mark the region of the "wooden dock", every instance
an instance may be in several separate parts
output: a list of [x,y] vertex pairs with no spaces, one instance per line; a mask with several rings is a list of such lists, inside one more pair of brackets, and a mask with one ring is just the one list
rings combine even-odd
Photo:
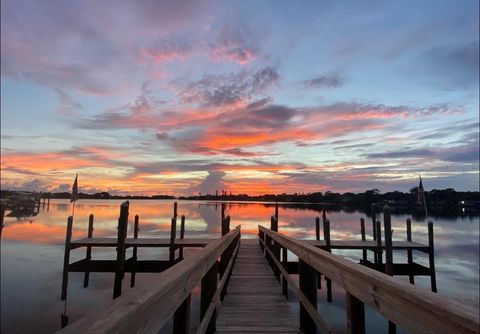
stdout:
[[[323,216],[324,239],[320,240],[320,218],[316,219],[316,240],[297,240],[278,232],[278,210],[271,219],[269,228],[259,225],[258,239],[242,239],[240,225],[230,231],[230,217],[225,215],[222,206],[221,227],[221,238],[185,239],[185,217],[181,216],[180,237],[176,238],[177,222],[176,203],[171,224],[170,238],[139,238],[139,217],[135,216],[133,238],[127,238],[128,202],[121,204],[117,238],[93,238],[93,214],[89,218],[88,238],[71,241],[73,218],[68,218],[62,288],[62,301],[67,299],[68,272],[85,272],[84,287],[88,286],[89,272],[114,272],[113,303],[102,311],[89,315],[67,326],[66,310],[62,316],[63,333],[156,333],[173,320],[173,333],[190,334],[191,293],[200,286],[200,322],[196,334],[219,332],[225,334],[248,333],[334,333],[318,306],[318,292],[324,279],[327,292],[327,301],[332,301],[332,283],[345,290],[346,333],[366,333],[365,306],[388,319],[388,333],[395,333],[397,325],[408,332],[423,333],[478,333],[479,325],[478,312],[462,304],[413,285],[415,275],[431,275],[431,291],[436,292],[433,239],[433,224],[428,224],[429,245],[412,242],[411,222],[407,219],[407,241],[392,241],[391,225],[388,206],[384,212],[384,238],[378,221],[374,219],[375,239],[367,241],[365,237],[365,221],[361,220],[361,240],[330,240],[330,221]],[[135,273],[158,272],[158,280],[151,285],[138,287],[122,297],[122,281],[126,272],[131,272],[131,287],[135,286]],[[144,261],[137,259],[137,247],[169,247],[169,260]],[[117,260],[92,260],[93,247],[116,247]],[[364,253],[358,264],[331,253],[332,249],[357,249]],[[429,257],[429,267],[420,266],[412,261],[412,251],[425,252]],[[86,248],[86,258],[70,264],[70,250],[82,247]],[[298,300],[300,313],[295,316],[286,300],[291,292]],[[393,263],[393,251],[408,252],[408,263]],[[203,247],[201,251],[184,259],[182,250],[186,247]],[[410,283],[396,280],[393,275],[410,275]],[[133,247],[133,256],[126,260],[124,251]],[[373,262],[368,260],[367,251],[375,253]],[[289,253],[296,255],[297,261],[289,261]],[[298,281],[291,276],[298,275]]]
[[216,332],[226,334],[249,333],[301,333],[298,329],[298,318],[294,315],[282,293],[281,288],[258,245],[258,240],[243,239],[240,246],[225,297],[216,322]]

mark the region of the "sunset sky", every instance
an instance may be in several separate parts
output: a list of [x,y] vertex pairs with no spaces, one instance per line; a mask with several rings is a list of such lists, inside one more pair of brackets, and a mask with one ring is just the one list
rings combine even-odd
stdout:
[[58,1],[1,0],[1,189],[69,191],[78,172],[80,192],[108,191],[112,193],[188,195],[226,189],[235,193],[282,193],[327,191],[406,190],[417,185],[421,173],[426,189],[479,190],[479,0],[441,1]]

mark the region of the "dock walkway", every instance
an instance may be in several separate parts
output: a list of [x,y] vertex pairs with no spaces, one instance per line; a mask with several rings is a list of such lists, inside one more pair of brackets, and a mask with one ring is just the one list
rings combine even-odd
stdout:
[[219,313],[216,323],[217,333],[233,334],[238,333],[301,333],[298,329],[298,316],[294,316],[285,298],[282,294],[280,286],[259,247],[258,240],[242,239],[239,250],[228,286],[226,295]]

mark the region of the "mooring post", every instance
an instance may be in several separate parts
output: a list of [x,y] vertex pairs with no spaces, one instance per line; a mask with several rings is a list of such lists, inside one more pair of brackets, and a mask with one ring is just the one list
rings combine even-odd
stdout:
[[[94,219],[94,215],[90,213],[89,217],[88,226],[87,238],[91,239],[93,236],[93,232],[94,228],[93,227]],[[84,288],[88,288],[89,282],[90,272],[86,271],[84,275],[84,285],[83,283]],[[87,246],[86,255],[86,260],[89,261],[91,260],[91,254],[92,248],[91,246]]]
[[[306,297],[315,309],[317,309],[317,289],[316,270],[309,265],[305,262],[299,259],[299,287],[301,291]],[[300,304],[300,330],[308,334],[312,333],[316,333],[317,328],[315,323],[301,302]]]
[[[184,239],[185,231],[185,215],[182,215],[181,218],[180,235],[180,239],[182,240]],[[179,257],[182,261],[184,259],[183,254],[184,250],[182,245],[179,249]]]
[[[282,264],[284,268],[288,273],[288,268],[287,270],[288,264],[288,250],[286,247],[282,247]],[[282,293],[288,300],[288,282],[286,278],[282,274]]]
[[113,295],[113,299],[114,299],[120,296],[122,292],[122,283],[124,276],[125,254],[125,248],[126,250],[125,242],[127,231],[128,223],[129,207],[129,203],[130,202],[126,201],[120,205],[120,216],[118,220],[117,243],[117,255],[115,275]]
[[188,334],[190,329],[190,317],[191,297],[191,293],[182,303],[177,309],[174,314],[173,327],[172,334]]
[[[139,215],[135,215],[134,220],[134,237],[132,238],[136,239],[138,238],[139,226]],[[135,282],[136,274],[133,270],[131,273],[130,287],[134,288],[133,287],[135,286]],[[133,258],[134,264],[137,260],[137,248],[135,245],[133,248],[132,260]]]
[[73,217],[69,216],[67,221],[67,225],[65,245],[64,261],[63,272],[62,282],[61,297],[61,301],[65,301],[67,296],[68,278],[68,270],[70,254],[70,246],[72,235],[73,221]]
[[[407,241],[411,242],[412,240],[411,220],[409,217],[406,221],[406,227]],[[407,251],[407,261],[410,267],[413,263],[413,253],[411,249],[410,249],[408,250]],[[409,282],[412,284],[414,284],[414,275],[410,273],[409,276]]]
[[429,251],[429,265],[430,269],[431,287],[431,291],[436,293],[437,291],[436,278],[435,266],[434,255],[434,241],[433,226],[433,222],[429,220],[428,225],[428,237],[429,245],[428,243]]
[[[331,253],[331,249],[330,228],[330,221],[327,219],[325,219],[324,224],[324,238],[326,246],[325,250]],[[330,279],[326,277],[325,276],[327,291],[327,300],[330,304],[332,301],[332,283]]]
[[[208,309],[214,295],[217,289],[218,277],[217,278],[218,268],[218,262],[215,262],[202,279],[201,282],[200,305],[200,321],[202,321],[205,314]],[[211,317],[209,324],[207,328],[206,333],[213,333],[216,329],[216,311],[214,311]]]
[[391,208],[386,204],[383,209],[384,222],[385,250],[385,259],[386,263],[385,268],[385,273],[393,277],[393,260],[392,239],[391,216]]
[[[366,241],[365,222],[364,218],[362,218],[360,219],[361,231],[361,235],[362,241]],[[367,252],[366,248],[363,248],[362,252],[364,264],[367,260]]]
[[[316,236],[316,240],[319,241],[320,239],[320,219],[318,216],[315,218]],[[319,272],[317,272],[317,288],[320,289],[321,289],[321,275],[323,275]]]
[[176,217],[173,217],[171,220],[171,228],[170,239],[169,256],[169,260],[172,265],[175,259],[175,248],[176,228]]
[[378,221],[376,223],[376,227],[377,233],[376,231],[377,250],[377,268],[381,268],[383,264],[382,253],[383,253],[382,248],[381,226],[381,223],[382,222]]
[[3,228],[4,226],[4,222],[5,210],[6,210],[5,206],[4,206],[0,204],[0,240],[1,242],[1,237]]
[[227,217],[223,217],[222,222],[222,236],[226,235],[230,230],[230,216],[225,216]]
[[365,314],[364,303],[357,298],[353,295],[346,291],[346,303],[347,325],[347,333],[352,334],[365,334]]
[[278,203],[275,203],[275,217],[278,224],[279,214],[278,210],[279,208]]
[[[279,260],[280,260],[280,247],[278,243],[274,241],[273,240],[273,245],[270,246],[272,247],[269,247],[272,251],[275,257]],[[275,232],[278,232],[278,223],[277,216],[272,216],[271,219],[271,230]],[[271,266],[274,272],[274,274],[278,281],[280,281],[280,272],[279,270],[273,261],[271,261]],[[276,212],[277,214],[277,209]]]
[[221,222],[223,225],[223,222],[225,218],[226,203],[222,203],[221,206]]
[[177,202],[174,202],[174,208],[173,217],[176,218],[178,214],[178,206]]

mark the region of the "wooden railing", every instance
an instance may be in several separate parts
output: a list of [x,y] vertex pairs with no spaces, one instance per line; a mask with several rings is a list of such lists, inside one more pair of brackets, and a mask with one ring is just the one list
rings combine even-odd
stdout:
[[[329,279],[346,290],[346,298],[347,329],[349,333],[365,333],[364,305],[367,305],[409,332],[420,333],[479,333],[479,323],[478,312],[458,302],[441,297],[436,294],[410,284],[397,280],[392,277],[355,263],[315,247],[304,241],[291,238],[259,225],[259,240],[267,258],[274,268],[275,273],[280,273],[284,292],[287,283],[296,294],[300,302],[300,329],[306,333],[315,333],[317,328],[323,333],[331,333],[332,329],[317,311],[317,271],[323,274]],[[286,256],[287,250],[299,257],[299,287],[289,275],[286,267],[287,261]]]
[[198,253],[185,259],[169,269],[158,275],[158,283],[145,287],[138,287],[134,290],[115,300],[105,309],[97,313],[88,315],[82,318],[61,330],[60,333],[157,333],[168,320],[173,316],[173,333],[188,333],[190,318],[190,299],[191,293],[195,286],[201,285],[200,300],[201,321],[197,333],[210,333],[215,330],[216,308],[219,306],[225,292],[239,245],[241,233],[239,225],[235,229],[211,243]]

